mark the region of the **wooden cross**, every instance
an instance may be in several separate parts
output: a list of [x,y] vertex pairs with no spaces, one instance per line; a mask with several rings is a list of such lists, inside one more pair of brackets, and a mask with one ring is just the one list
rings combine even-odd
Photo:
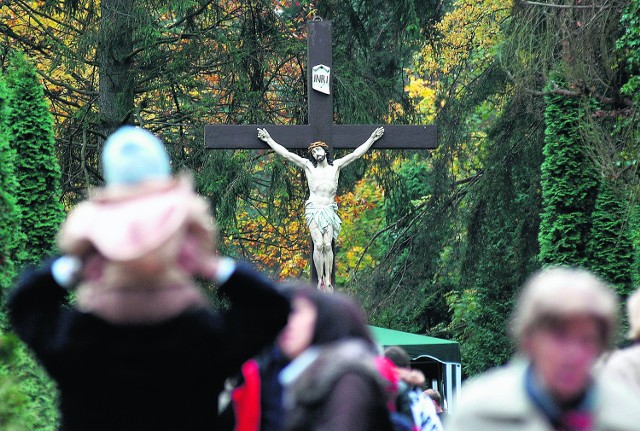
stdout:
[[[372,132],[378,125],[333,125],[332,46],[331,21],[313,20],[308,22],[308,36],[307,40],[308,56],[307,70],[308,94],[308,125],[267,125],[263,124],[245,125],[223,125],[211,124],[205,126],[205,148],[210,149],[265,149],[269,147],[257,137],[257,127],[266,128],[276,141],[288,149],[306,149],[311,142],[324,141],[329,147],[329,154],[335,149],[354,149],[367,140]],[[384,135],[370,148],[375,149],[433,149],[437,147],[437,130],[435,125],[384,125]],[[312,279],[316,277],[312,260]]]

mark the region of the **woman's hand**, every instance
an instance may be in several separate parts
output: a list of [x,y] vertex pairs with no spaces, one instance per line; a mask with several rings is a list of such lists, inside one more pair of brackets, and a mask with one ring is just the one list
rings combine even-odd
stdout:
[[214,279],[217,272],[219,257],[212,251],[203,249],[201,241],[193,233],[188,232],[185,236],[178,254],[177,261],[178,266],[184,271],[192,275],[199,276],[209,279]]

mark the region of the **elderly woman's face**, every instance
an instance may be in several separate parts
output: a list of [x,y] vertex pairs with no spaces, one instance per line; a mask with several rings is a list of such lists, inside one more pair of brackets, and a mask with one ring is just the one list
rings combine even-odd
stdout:
[[295,297],[292,302],[292,309],[289,316],[287,326],[283,329],[278,338],[278,344],[284,355],[290,359],[294,359],[312,344],[317,315],[317,309],[313,302],[303,297]]
[[601,332],[597,320],[590,316],[574,316],[561,320],[553,325],[545,326],[535,329],[524,339],[524,349],[531,360],[536,373],[552,396],[558,401],[563,402],[572,400],[581,394],[589,384],[591,367],[601,352],[602,348]]

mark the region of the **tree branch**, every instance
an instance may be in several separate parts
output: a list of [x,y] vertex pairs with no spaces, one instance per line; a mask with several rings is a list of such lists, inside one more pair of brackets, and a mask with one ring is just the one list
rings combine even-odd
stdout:
[[554,8],[569,9],[593,9],[597,8],[602,9],[611,7],[608,5],[595,5],[597,4],[589,5],[569,5],[549,3],[539,2],[526,0],[522,0],[520,3],[527,5],[534,6],[550,7]]
[[[528,93],[536,96],[557,95],[561,95],[567,97],[592,97],[602,104],[615,106],[616,105],[621,105],[628,108],[633,106],[633,102],[631,99],[624,97],[609,97],[596,94],[589,88],[586,86],[580,86],[579,90],[570,90],[561,88],[554,84],[553,85],[553,89],[546,91],[534,90],[527,87],[523,87],[523,90]],[[507,77],[511,82],[516,83],[515,77],[508,70],[504,70]]]
[[171,29],[176,27],[180,25],[184,22],[204,12],[208,6],[215,2],[213,1],[215,0],[208,0],[208,1],[204,3],[201,7],[186,15],[181,18],[167,27],[167,29]]
[[44,79],[52,84],[63,87],[70,91],[74,93],[80,94],[91,97],[94,97],[98,95],[98,92],[94,91],[88,91],[79,89],[74,87],[70,85],[65,82],[53,79],[52,77],[48,75],[36,68],[37,73]]
[[577,98],[582,97],[592,97],[602,104],[609,105],[619,105],[621,104],[626,107],[630,107],[633,106],[632,100],[624,97],[618,98],[613,98],[591,93],[587,88],[576,90],[569,90],[558,87],[554,84],[553,88],[548,91],[541,91],[525,88],[524,90],[529,93],[537,96],[556,95],[561,95],[561,96]]

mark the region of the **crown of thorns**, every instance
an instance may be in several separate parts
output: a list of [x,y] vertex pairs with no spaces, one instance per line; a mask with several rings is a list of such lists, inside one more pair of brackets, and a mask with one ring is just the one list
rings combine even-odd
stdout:
[[314,148],[321,147],[326,150],[328,149],[328,145],[324,142],[320,141],[318,141],[310,144],[307,150],[309,151],[307,152],[311,152]]

